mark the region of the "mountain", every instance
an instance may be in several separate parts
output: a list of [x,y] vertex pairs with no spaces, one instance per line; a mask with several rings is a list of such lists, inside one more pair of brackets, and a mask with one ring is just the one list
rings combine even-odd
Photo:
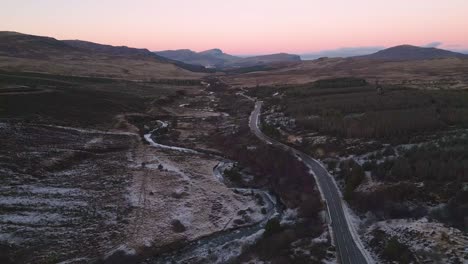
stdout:
[[279,54],[275,54],[256,56],[243,58],[230,65],[232,67],[249,67],[269,64],[273,63],[286,62],[297,62],[301,61],[301,57],[297,55],[290,54],[284,53],[277,53]]
[[441,49],[429,47],[421,47],[409,45],[401,45],[379,51],[375,53],[368,55],[353,57],[355,58],[359,58],[381,60],[391,60],[395,61],[410,60],[423,60],[430,59],[453,58],[467,58],[468,56],[464,54]]
[[155,52],[158,55],[170,59],[180,61],[185,63],[197,65],[201,65],[207,67],[222,67],[225,65],[241,59],[240,57],[233,56],[225,53],[219,49],[213,49],[200,52],[196,52],[186,49],[181,49],[179,50],[170,50]]
[[62,41],[49,37],[38,36],[6,31],[0,31],[0,70],[13,71],[21,71],[44,72],[56,74],[88,76],[119,78],[129,78],[142,80],[184,78],[198,78],[202,75],[197,72],[208,72],[204,67],[191,65],[161,57],[145,49],[139,49],[122,46],[118,47],[77,40],[67,41]]
[[212,49],[200,52],[196,52],[186,49],[181,49],[179,50],[170,50],[155,52],[157,55],[186,63],[198,65],[202,65],[206,67],[213,67],[223,69],[227,69],[243,67],[250,67],[264,65],[279,62],[286,62],[301,61],[300,56],[283,53],[249,57],[244,58],[224,53],[221,49]]

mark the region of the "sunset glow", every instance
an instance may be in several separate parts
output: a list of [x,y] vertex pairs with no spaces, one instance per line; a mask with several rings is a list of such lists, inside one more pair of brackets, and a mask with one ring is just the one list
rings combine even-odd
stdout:
[[343,47],[389,46],[401,44],[425,45],[434,42],[441,42],[440,47],[455,50],[468,49],[468,0],[449,0],[443,1],[429,0],[395,1],[365,0],[350,1],[340,0],[319,1],[315,0],[240,0],[232,1],[198,0],[182,0],[160,1],[142,0],[138,1],[106,0],[95,1],[89,0],[72,1],[54,0],[8,0],[2,2],[0,12],[0,30],[16,31],[29,34],[49,36],[59,39],[78,39],[115,45],[124,45],[155,50],[178,49],[186,48],[199,51],[218,47],[231,54],[262,54],[278,52],[303,53]]

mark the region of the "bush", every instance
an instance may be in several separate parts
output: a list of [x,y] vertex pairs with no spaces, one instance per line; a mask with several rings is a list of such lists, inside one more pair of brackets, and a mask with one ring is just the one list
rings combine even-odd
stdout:
[[267,135],[273,138],[280,138],[281,135],[278,129],[272,125],[265,123],[263,123],[262,126],[262,132],[263,132]]
[[365,162],[364,162],[362,167],[364,171],[371,171],[375,168],[376,164],[376,162],[374,161],[367,161]]
[[399,263],[409,263],[413,260],[411,252],[406,245],[402,244],[394,237],[393,237],[389,240],[388,240],[382,253],[383,257],[391,261],[396,261]]
[[263,235],[266,236],[270,236],[273,234],[278,233],[282,231],[282,226],[281,228],[280,222],[278,218],[271,218],[267,223],[265,227],[265,231]]
[[232,182],[237,183],[241,182],[242,178],[242,176],[237,167],[233,166],[233,167],[224,171],[224,175]]
[[352,197],[352,194],[357,187],[361,184],[365,177],[365,173],[361,166],[355,162],[351,161],[346,173],[345,182],[344,198],[349,201]]

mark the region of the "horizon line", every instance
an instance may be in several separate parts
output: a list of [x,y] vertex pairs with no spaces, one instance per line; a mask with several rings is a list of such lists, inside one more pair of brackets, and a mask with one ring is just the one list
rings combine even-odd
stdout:
[[[286,52],[282,51],[262,53],[263,52],[255,53],[225,53],[225,49],[216,47],[212,48],[199,50],[188,48],[181,48],[169,49],[155,50],[145,47],[136,47],[125,45],[104,43],[97,41],[87,40],[76,38],[60,39],[52,36],[42,35],[38,35],[11,30],[0,30],[0,32],[6,32],[32,36],[53,38],[59,41],[66,41],[71,40],[89,42],[101,45],[107,45],[117,47],[124,47],[138,49],[145,49],[153,53],[167,51],[187,50],[198,53],[217,49],[222,51],[223,53],[240,57],[248,57],[269,55],[278,54],[284,54],[297,55],[301,57],[306,56],[316,56],[329,57],[323,54],[326,53],[340,52],[353,51],[357,51],[361,49],[373,50],[373,52],[360,54],[361,55],[374,53],[389,48],[408,45],[423,48],[435,48],[464,54],[468,54],[468,47],[464,48],[450,49],[452,48],[445,48],[439,47],[444,43],[434,42],[439,44],[434,46],[426,46],[432,44],[431,42],[425,45],[410,44],[406,43],[388,46],[379,45],[371,46],[356,46],[346,47],[342,46],[335,48],[323,49],[314,51],[296,52]],[[334,57],[345,57],[360,56],[358,55],[351,54],[348,56],[331,56]]]

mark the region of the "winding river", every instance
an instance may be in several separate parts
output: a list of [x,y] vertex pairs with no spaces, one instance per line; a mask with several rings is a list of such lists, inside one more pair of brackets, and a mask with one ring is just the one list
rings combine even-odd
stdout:
[[[266,190],[247,188],[229,188],[234,191],[241,192],[252,192],[260,195],[265,203],[266,213],[264,218],[259,222],[249,225],[220,231],[190,242],[178,249],[148,258],[143,263],[153,264],[160,263],[224,263],[240,255],[244,246],[253,244],[262,234],[266,223],[272,218],[281,216],[282,212],[281,207],[276,198]],[[211,153],[207,154],[196,150],[174,146],[164,145],[156,142],[156,136],[160,130],[168,127],[168,123],[158,120],[158,126],[148,133],[144,135],[145,140],[153,147],[195,154],[204,154],[214,156],[221,160],[213,169],[213,176],[224,184],[226,181],[224,177],[224,172],[228,165],[234,162],[225,158]]]

